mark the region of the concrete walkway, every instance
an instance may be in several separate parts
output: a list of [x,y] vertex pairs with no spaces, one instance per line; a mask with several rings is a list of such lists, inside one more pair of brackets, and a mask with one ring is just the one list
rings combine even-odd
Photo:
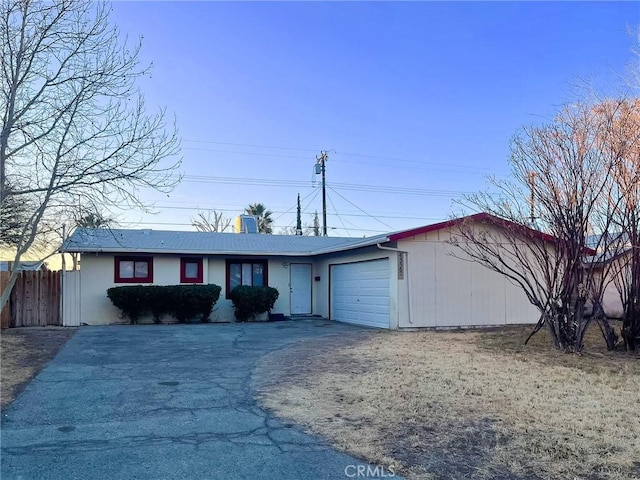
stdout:
[[83,327],[5,412],[2,422],[1,476],[3,480],[144,479],[156,480],[203,479],[354,479],[358,460],[333,450],[323,441],[275,419],[256,405],[251,387],[253,367],[263,355],[292,343],[328,335],[363,335],[367,330],[322,320],[299,320],[262,324],[222,324]]

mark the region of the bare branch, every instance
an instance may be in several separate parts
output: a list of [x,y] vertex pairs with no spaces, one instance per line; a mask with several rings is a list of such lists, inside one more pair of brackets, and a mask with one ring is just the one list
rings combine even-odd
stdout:
[[[192,224],[198,231],[205,232],[225,232],[231,225],[232,218],[224,217],[223,213],[214,210],[207,213],[200,212],[197,214],[197,218],[191,220]],[[211,216],[213,213],[213,219]]]
[[0,86],[3,101],[0,105],[3,127],[0,133],[0,200],[10,195],[30,206],[22,224],[21,238],[16,244],[16,257],[24,254],[55,220],[77,216],[77,206],[99,205],[110,211],[134,206],[144,208],[138,196],[141,189],[149,188],[169,192],[181,179],[177,174],[179,145],[176,129],[167,125],[165,111],[149,115],[142,95],[136,86],[136,80],[150,70],[139,63],[140,44],[129,47],[109,20],[110,11],[106,4],[80,0],[29,1],[11,0],[0,4],[0,42],[2,82]]
[[612,120],[625,112],[638,111],[637,102],[623,101],[609,103],[589,104],[585,102],[566,106],[552,121],[544,125],[526,127],[512,139],[510,161],[512,172],[512,181],[489,180],[493,191],[467,196],[461,205],[496,215],[490,224],[461,224],[456,242],[461,254],[505,276],[523,290],[531,303],[540,310],[541,317],[533,333],[547,325],[557,347],[568,351],[578,351],[582,349],[584,335],[592,318],[605,322],[602,308],[604,291],[622,269],[621,263],[609,261],[623,252],[620,226],[629,223],[629,216],[621,217],[619,211],[638,216],[638,201],[629,202],[629,193],[638,191],[638,163],[630,170],[621,171],[623,152],[637,151],[640,129],[637,124],[621,126]]

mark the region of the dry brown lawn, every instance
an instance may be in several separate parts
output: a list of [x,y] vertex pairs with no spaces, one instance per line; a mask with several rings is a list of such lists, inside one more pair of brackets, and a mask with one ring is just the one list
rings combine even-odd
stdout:
[[585,353],[578,356],[555,352],[545,331],[535,337],[528,347],[522,345],[531,327],[515,327],[492,330],[397,332],[372,333],[355,340],[326,339],[271,354],[260,366],[262,374],[286,369],[280,376],[265,381],[259,393],[262,403],[277,414],[329,439],[336,447],[377,464],[392,465],[410,478],[473,479],[596,479],[627,480],[640,477],[640,359],[622,352],[605,352],[597,328],[590,332]]
[[7,406],[39,371],[52,359],[71,336],[75,334],[77,328],[61,327],[29,327],[27,328],[15,328],[2,330],[0,334],[0,384],[1,388],[0,397],[0,408]]

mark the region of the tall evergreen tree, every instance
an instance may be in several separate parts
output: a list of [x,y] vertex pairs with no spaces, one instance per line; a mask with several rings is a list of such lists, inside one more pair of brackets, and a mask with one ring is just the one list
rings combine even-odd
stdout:
[[320,225],[317,211],[315,211],[313,221],[313,235],[316,236],[320,236]]
[[300,194],[298,194],[297,199],[297,208],[296,229],[296,235],[303,235],[302,228],[301,213]]

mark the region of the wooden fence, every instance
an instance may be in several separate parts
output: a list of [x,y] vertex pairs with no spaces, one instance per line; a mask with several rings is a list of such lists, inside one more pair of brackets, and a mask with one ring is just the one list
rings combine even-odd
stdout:
[[[59,271],[22,271],[19,275],[10,297],[9,304],[2,309],[1,323],[2,328],[11,327],[61,325],[60,310],[61,284]],[[0,272],[0,287],[4,288],[9,279],[10,272]]]

